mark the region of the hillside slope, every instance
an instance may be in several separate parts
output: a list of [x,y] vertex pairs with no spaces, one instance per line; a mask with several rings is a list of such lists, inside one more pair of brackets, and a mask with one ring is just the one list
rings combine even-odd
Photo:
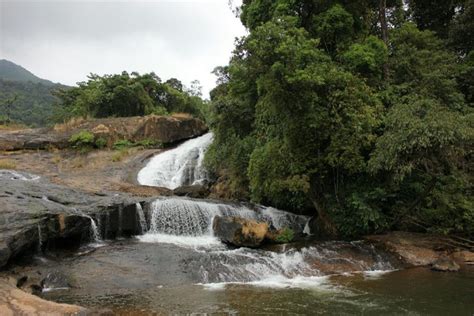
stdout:
[[20,82],[26,82],[39,83],[47,85],[54,85],[54,83],[48,80],[42,79],[36,76],[32,73],[23,67],[5,59],[0,59],[0,79],[11,81]]

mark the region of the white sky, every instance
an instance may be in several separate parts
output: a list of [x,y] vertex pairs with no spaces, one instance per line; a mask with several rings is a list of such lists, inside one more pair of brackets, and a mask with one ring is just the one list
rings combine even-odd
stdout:
[[0,0],[0,59],[7,59],[24,67],[39,77],[64,84],[73,85],[77,82],[86,80],[86,76],[91,72],[99,75],[117,73],[124,71],[144,73],[153,71],[164,80],[173,77],[180,79],[187,86],[195,79],[199,80],[203,86],[204,97],[215,85],[215,77],[211,73],[214,67],[227,64],[234,46],[234,39],[245,34],[245,29],[229,8],[228,0],[188,0],[122,1],[104,0],[100,1],[86,0]]

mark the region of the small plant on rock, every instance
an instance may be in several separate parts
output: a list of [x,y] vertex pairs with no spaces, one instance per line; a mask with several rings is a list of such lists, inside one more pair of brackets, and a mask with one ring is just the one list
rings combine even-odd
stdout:
[[275,239],[276,242],[281,243],[288,243],[294,240],[294,231],[290,228],[286,227],[280,231],[278,235]]
[[81,131],[79,132],[74,134],[70,137],[69,142],[75,148],[83,149],[86,148],[90,148],[94,146],[94,136],[91,132],[87,131]]

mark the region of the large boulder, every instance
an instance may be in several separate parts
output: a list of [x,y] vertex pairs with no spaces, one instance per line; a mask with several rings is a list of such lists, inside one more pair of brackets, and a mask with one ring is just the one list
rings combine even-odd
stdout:
[[263,222],[259,222],[239,217],[216,216],[213,221],[213,228],[215,236],[224,242],[239,247],[258,247],[264,240],[269,228],[267,223]]
[[443,256],[439,258],[432,264],[431,269],[435,271],[448,272],[454,272],[459,271],[460,267],[454,260],[447,256]]

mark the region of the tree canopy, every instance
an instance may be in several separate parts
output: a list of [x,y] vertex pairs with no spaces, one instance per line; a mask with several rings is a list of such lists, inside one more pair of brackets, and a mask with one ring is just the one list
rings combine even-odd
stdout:
[[238,40],[229,65],[215,69],[219,84],[211,93],[211,109],[210,122],[216,138],[206,157],[206,163],[234,198],[245,198],[298,212],[315,214],[320,235],[327,236],[354,236],[397,228],[402,228],[470,235],[474,234],[474,214],[472,149],[474,142],[472,100],[473,67],[472,40],[464,31],[469,31],[474,17],[472,1],[443,2],[379,0],[338,1],[328,0],[244,0],[239,15],[250,34]]
[[188,113],[200,117],[206,106],[205,101],[201,99],[199,81],[193,82],[192,89],[187,89],[178,79],[172,78],[163,83],[159,77],[153,73],[141,75],[135,72],[131,73],[123,72],[121,74],[100,76],[94,74],[88,75],[88,81],[79,83],[77,87],[58,91],[56,95],[60,100],[55,109],[55,121],[63,121],[75,116],[105,117],[118,116],[116,117],[139,116],[150,114],[165,114],[179,112]]

